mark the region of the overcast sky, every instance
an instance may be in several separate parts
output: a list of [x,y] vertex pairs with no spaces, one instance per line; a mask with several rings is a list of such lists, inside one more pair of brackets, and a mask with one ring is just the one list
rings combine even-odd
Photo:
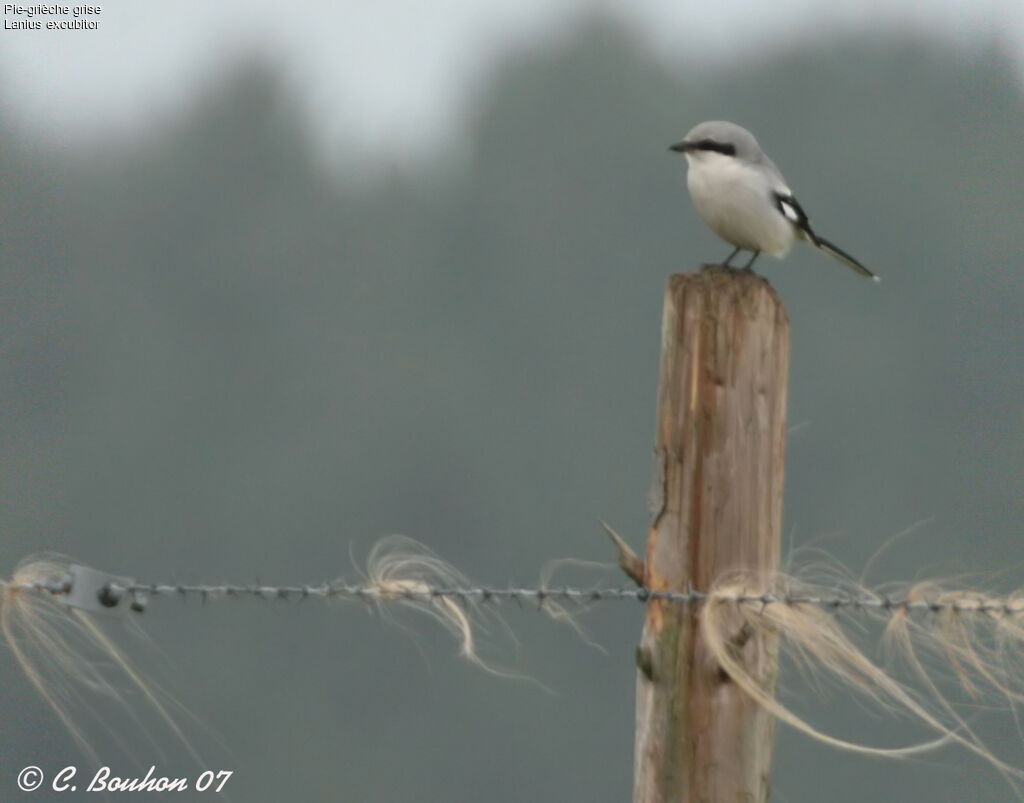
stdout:
[[[108,129],[112,122],[122,127],[158,123],[232,55],[255,47],[275,55],[310,107],[325,143],[345,143],[345,147],[408,154],[437,144],[453,134],[457,113],[496,57],[512,47],[558,35],[583,12],[604,9],[631,23],[650,38],[653,49],[681,71],[696,59],[726,59],[741,51],[777,46],[794,36],[847,27],[871,30],[899,25],[935,31],[958,43],[968,42],[980,33],[999,32],[1018,56],[1024,55],[1024,1],[1008,0],[835,0],[827,5],[813,0],[720,0],[714,3],[647,0],[385,0],[373,3],[338,0],[308,0],[295,4],[269,0],[173,0],[115,0],[101,3],[98,31],[4,31],[0,55],[0,98],[22,120],[52,138],[70,143]],[[28,19],[7,14],[4,22]]]

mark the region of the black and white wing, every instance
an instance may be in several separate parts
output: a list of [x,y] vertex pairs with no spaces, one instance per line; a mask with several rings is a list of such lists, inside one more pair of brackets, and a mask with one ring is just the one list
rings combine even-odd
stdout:
[[773,197],[776,207],[794,226],[802,236],[816,247],[860,274],[879,281],[879,277],[846,252],[818,235],[814,232],[810,225],[808,216],[792,193],[775,191]]

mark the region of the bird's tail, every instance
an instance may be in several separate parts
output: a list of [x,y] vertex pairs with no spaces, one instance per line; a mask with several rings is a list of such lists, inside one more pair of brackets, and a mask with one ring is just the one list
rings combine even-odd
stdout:
[[850,255],[830,242],[816,235],[811,238],[811,242],[818,248],[838,261],[844,264],[862,275],[870,278],[877,282],[880,282],[880,277],[875,274]]

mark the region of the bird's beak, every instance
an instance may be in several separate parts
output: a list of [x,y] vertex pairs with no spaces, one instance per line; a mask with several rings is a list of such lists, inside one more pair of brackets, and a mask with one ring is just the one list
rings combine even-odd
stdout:
[[669,147],[670,151],[678,153],[684,153],[688,151],[691,146],[685,140],[674,144]]

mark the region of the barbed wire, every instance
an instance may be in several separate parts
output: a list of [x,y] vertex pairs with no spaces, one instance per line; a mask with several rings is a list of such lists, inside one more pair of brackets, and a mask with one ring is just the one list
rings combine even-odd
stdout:
[[[246,598],[276,601],[287,601],[344,599],[369,603],[402,600],[420,602],[452,600],[465,604],[512,602],[520,604],[529,603],[542,607],[548,602],[586,606],[591,604],[615,601],[649,602],[659,601],[698,606],[713,597],[715,601],[749,605],[813,606],[832,611],[863,609],[894,612],[971,613],[1012,617],[1024,615],[1024,599],[958,596],[953,599],[894,598],[882,593],[818,595],[778,593],[709,592],[693,589],[681,591],[653,589],[646,587],[537,587],[519,586],[497,587],[480,586],[460,587],[435,586],[424,583],[361,583],[328,582],[312,585],[139,583],[105,574],[86,567],[72,566],[59,581],[22,583],[0,580],[0,589],[48,595],[72,607],[98,611],[115,611],[126,601],[130,610],[140,614],[153,597],[199,598],[202,602]],[[83,595],[80,585],[96,592],[92,595]]]
[[[820,579],[813,584],[793,575],[727,573],[706,589],[660,590],[643,586],[555,585],[544,572],[536,585],[487,586],[478,584],[411,539],[395,537],[376,543],[355,583],[343,579],[311,584],[139,582],[69,562],[59,556],[37,556],[20,564],[10,579],[0,581],[0,631],[30,680],[75,737],[89,748],[76,718],[97,716],[91,704],[76,700],[72,691],[115,690],[114,699],[134,720],[139,703],[180,739],[182,730],[170,716],[158,688],[135,665],[98,620],[103,614],[140,615],[156,597],[206,602],[251,598],[271,602],[351,600],[375,608],[406,607],[432,619],[457,640],[460,656],[482,670],[502,678],[524,678],[520,673],[490,660],[476,638],[497,621],[507,628],[495,606],[510,603],[529,605],[573,629],[590,643],[575,615],[604,602],[656,603],[693,606],[691,610],[711,661],[771,715],[819,741],[861,754],[905,758],[942,744],[956,743],[995,766],[1024,802],[1024,772],[999,758],[978,738],[941,683],[952,677],[966,704],[976,706],[983,695],[992,698],[1015,715],[1024,701],[1024,683],[1019,672],[1024,656],[1024,590],[997,595],[979,589],[953,588],[937,580],[869,589],[847,572],[820,565],[809,567]],[[885,748],[848,741],[823,732],[777,700],[774,683],[739,656],[739,648],[751,639],[774,638],[807,676],[830,680],[888,712],[901,712],[941,734],[939,740],[905,748]],[[860,611],[867,622],[882,624],[886,642],[925,691],[919,692],[874,660],[848,632],[850,615]],[[545,571],[560,565],[594,566],[566,560],[550,562]],[[139,694],[118,696],[117,681]],[[638,652],[638,668],[646,673],[642,652]],[[645,575],[625,568],[630,579]],[[753,592],[762,583],[771,590]]]

